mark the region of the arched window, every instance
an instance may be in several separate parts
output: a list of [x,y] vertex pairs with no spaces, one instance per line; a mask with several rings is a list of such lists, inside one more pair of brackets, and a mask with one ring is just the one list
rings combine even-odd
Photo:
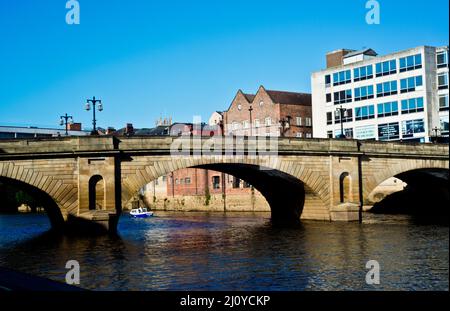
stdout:
[[340,175],[340,202],[342,203],[351,201],[351,196],[350,198],[351,190],[351,179],[350,175],[346,172],[345,172]]
[[103,177],[99,175],[95,175],[90,178],[89,183],[89,210],[101,210],[105,209],[105,187]]

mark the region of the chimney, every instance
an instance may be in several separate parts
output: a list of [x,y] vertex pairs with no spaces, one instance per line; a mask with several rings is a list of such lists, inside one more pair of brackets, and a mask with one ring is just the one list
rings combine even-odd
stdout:
[[344,56],[352,52],[354,52],[354,50],[346,49],[340,49],[327,53],[326,56],[327,68],[329,68],[343,65],[343,60]]
[[130,136],[134,135],[134,129],[132,123],[127,123],[126,125],[125,132],[125,136]]
[[111,135],[115,133],[116,131],[114,127],[108,127],[106,131],[107,136],[108,135]]
[[81,123],[69,123],[68,126],[68,130],[71,131],[81,131],[82,125]]

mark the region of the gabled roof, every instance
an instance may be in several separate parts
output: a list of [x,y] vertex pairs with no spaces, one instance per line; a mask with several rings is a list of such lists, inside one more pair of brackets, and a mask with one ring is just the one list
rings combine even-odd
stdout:
[[253,102],[254,99],[256,95],[252,94],[250,94],[242,93],[249,103]]
[[[301,105],[307,106],[311,106],[312,103],[311,94],[307,93],[302,93],[283,91],[270,90],[266,90],[263,86],[260,86],[257,92],[258,95],[259,92],[263,91],[267,93],[274,103],[280,104]],[[227,111],[230,109],[237,96],[241,93],[243,95],[249,104],[252,104],[256,96],[256,94],[252,94],[244,93],[239,89],[236,95]]]
[[311,94],[306,93],[302,93],[292,92],[282,91],[266,90],[267,93],[270,97],[274,103],[285,104],[298,105],[311,106]]
[[378,55],[374,50],[370,48],[366,48],[366,49],[359,50],[357,51],[351,52],[345,55],[343,58],[346,58],[362,54],[370,56],[376,56]]

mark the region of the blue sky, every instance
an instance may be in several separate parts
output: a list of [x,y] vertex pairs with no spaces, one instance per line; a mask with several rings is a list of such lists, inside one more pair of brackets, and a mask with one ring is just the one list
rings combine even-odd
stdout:
[[268,89],[310,92],[310,73],[324,68],[326,52],[340,48],[358,49],[369,46],[380,54],[384,54],[421,45],[448,45],[448,0],[417,1],[413,0],[379,0],[381,8],[381,25],[368,25],[365,21],[365,0],[332,1],[328,0],[305,1],[225,0],[196,1],[108,0],[80,0],[80,25],[66,25],[66,0],[0,1],[0,124],[58,126],[59,116],[67,112],[86,127],[91,127],[91,114],[83,110],[86,98],[94,96],[103,100],[105,110],[98,115],[98,125],[103,127],[112,126],[119,128],[130,122],[137,127],[152,127],[158,117],[172,116],[175,121],[190,122],[195,114],[207,119],[212,111],[227,109],[238,89],[254,93],[261,84]]

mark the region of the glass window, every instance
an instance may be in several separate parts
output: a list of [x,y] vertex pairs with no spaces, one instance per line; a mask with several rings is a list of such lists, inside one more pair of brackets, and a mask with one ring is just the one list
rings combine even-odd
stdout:
[[332,97],[330,92],[329,94],[326,94],[326,101],[327,103],[332,101]]
[[448,52],[444,51],[442,51],[437,53],[437,67],[440,68],[447,67],[448,65]]
[[440,111],[444,111],[449,110],[449,95],[447,94],[443,95],[440,95],[439,98],[439,107]]
[[325,75],[325,85],[326,87],[330,86],[331,82],[331,76],[329,75]]
[[306,117],[305,120],[305,125],[308,127],[312,126],[312,119],[308,117]]
[[345,70],[347,71],[343,71],[336,73],[333,74],[333,85],[335,86],[344,84],[352,82],[351,81],[351,70]]
[[441,116],[440,119],[440,125],[441,135],[444,134],[448,135],[449,131],[449,117],[448,115],[446,116]]
[[448,87],[448,74],[446,73],[440,73],[442,74],[438,74],[438,89],[447,89]]
[[397,94],[397,81],[392,81],[388,82],[380,83],[376,85],[377,91],[377,97],[381,97],[386,96]]
[[402,122],[402,134],[403,138],[411,138],[416,136],[416,134],[420,134],[425,132],[424,121],[423,119],[419,119],[415,120],[407,120]]
[[350,102],[352,101],[352,92],[349,88],[349,90],[347,90],[336,92],[334,94],[334,104],[340,104]]
[[271,126],[272,125],[272,121],[270,117],[266,117],[268,118],[265,118],[265,125],[267,126]]
[[424,111],[424,102],[423,97],[418,97],[420,98],[416,98],[406,99],[401,101],[402,113],[402,114],[406,114],[411,113],[420,112]]
[[355,101],[365,100],[366,99],[370,99],[374,97],[373,92],[373,86],[371,85],[367,86],[361,87],[358,88],[355,88]]
[[302,124],[302,118],[300,117],[296,117],[296,122],[297,126],[301,126]]
[[396,72],[396,60],[389,60],[391,61],[386,61],[381,63],[377,63],[376,66],[376,77],[384,76],[397,73]]
[[327,121],[327,125],[329,125],[333,123],[332,116],[332,112],[327,112],[326,115]]
[[354,69],[354,82],[360,81],[373,78],[373,69],[372,65],[367,65],[369,66],[365,66],[357,68]]
[[213,176],[212,179],[213,189],[220,189],[220,177],[218,176]]
[[422,76],[418,76],[414,77],[411,77],[403,79],[400,80],[400,85],[401,93],[411,92],[416,90],[416,88],[423,85],[423,81]]
[[374,109],[374,105],[370,105],[368,106],[364,106],[355,108],[355,121],[363,120],[372,119],[375,117]]
[[417,69],[422,68],[422,58],[421,54],[415,54],[417,55],[413,55],[405,57],[399,59],[400,65],[400,72],[403,72]]

